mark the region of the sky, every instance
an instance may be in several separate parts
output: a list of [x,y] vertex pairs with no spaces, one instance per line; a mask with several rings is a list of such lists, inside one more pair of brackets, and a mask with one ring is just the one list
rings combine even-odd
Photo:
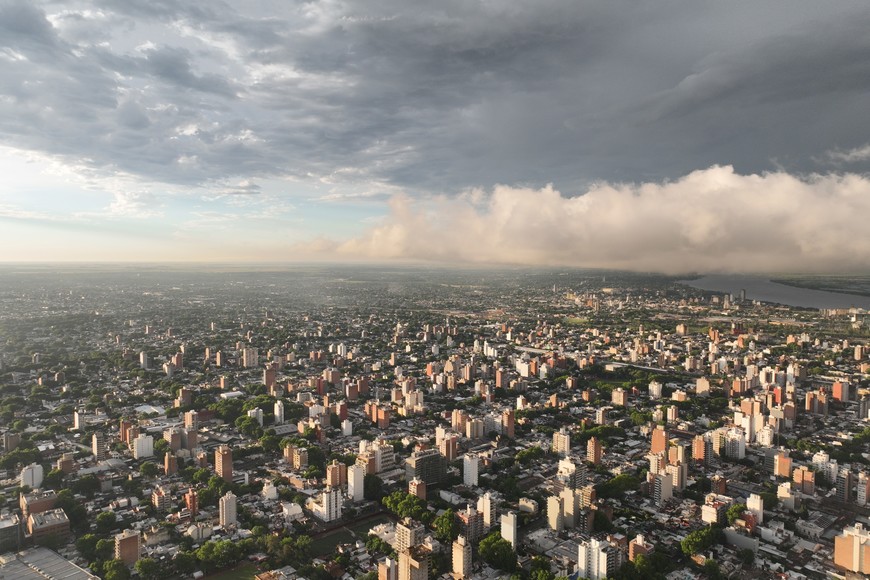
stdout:
[[668,272],[870,272],[870,13],[865,2],[772,1],[468,0],[267,1],[263,0],[0,0],[0,227],[1,261],[209,261],[222,262],[379,261],[586,267]]

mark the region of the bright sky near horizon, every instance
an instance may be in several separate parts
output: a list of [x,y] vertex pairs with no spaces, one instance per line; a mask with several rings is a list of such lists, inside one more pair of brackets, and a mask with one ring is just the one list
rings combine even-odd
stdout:
[[0,241],[7,250],[0,261],[214,261],[391,260],[581,266],[666,271],[870,271],[870,14],[864,1],[822,3],[812,0],[641,3],[618,0],[411,1],[395,0],[282,2],[263,0],[0,0]]

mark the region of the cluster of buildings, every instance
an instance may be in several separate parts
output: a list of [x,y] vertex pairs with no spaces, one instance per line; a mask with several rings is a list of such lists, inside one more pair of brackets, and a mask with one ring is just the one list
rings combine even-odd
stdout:
[[[569,292],[494,282],[487,292],[460,288],[448,306],[431,307],[436,292],[416,287],[387,312],[377,291],[350,306],[300,308],[272,297],[252,307],[229,291],[224,323],[174,312],[175,319],[155,308],[133,318],[120,311],[77,328],[91,354],[51,349],[41,334],[51,330],[20,331],[25,345],[0,349],[0,371],[10,393],[50,394],[51,398],[16,401],[2,436],[7,501],[0,516],[0,552],[17,553],[29,546],[51,547],[85,568],[71,541],[95,527],[98,514],[115,513],[114,558],[129,566],[146,556],[169,568],[182,547],[164,528],[170,524],[195,546],[222,539],[250,539],[254,520],[276,534],[292,528],[317,537],[363,517],[377,517],[373,532],[390,545],[394,554],[371,553],[350,541],[346,574],[373,572],[386,579],[497,577],[501,572],[479,552],[480,543],[491,534],[507,542],[522,567],[542,555],[554,574],[603,580],[642,556],[666,555],[675,579],[697,571],[697,560],[713,559],[725,572],[751,568],[758,574],[859,576],[870,572],[870,429],[870,355],[862,311],[817,312],[714,296],[677,285],[605,287],[585,279]],[[428,516],[415,521],[390,515],[377,499],[397,489],[423,501]],[[688,535],[711,526],[722,529],[724,540],[688,558],[682,546]],[[88,521],[74,526],[58,501],[58,490],[72,490]],[[450,510],[454,513],[457,537],[439,541],[430,522]],[[83,476],[95,483],[92,490],[75,488]],[[157,293],[146,298],[167,305]]]

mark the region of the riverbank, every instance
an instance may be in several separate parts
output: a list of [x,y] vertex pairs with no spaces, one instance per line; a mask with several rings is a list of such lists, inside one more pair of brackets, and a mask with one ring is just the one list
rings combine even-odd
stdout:
[[730,293],[736,298],[744,291],[746,299],[798,307],[820,309],[843,309],[855,307],[870,311],[870,296],[866,296],[807,288],[782,283],[762,276],[744,275],[709,275],[691,280],[683,280],[679,283],[698,289],[715,292]]

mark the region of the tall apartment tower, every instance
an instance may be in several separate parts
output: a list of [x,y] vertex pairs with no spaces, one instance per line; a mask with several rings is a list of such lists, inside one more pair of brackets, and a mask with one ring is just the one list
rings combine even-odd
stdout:
[[502,515],[500,520],[501,526],[501,534],[502,538],[511,543],[512,548],[516,551],[518,535],[517,537],[518,524],[516,512],[512,511]]
[[859,574],[870,575],[870,531],[866,530],[861,523],[857,523],[853,526],[844,528],[842,534],[834,538],[834,563],[837,568]]
[[477,454],[473,453],[466,453],[463,459],[463,481],[464,485],[471,487],[477,486],[479,482],[478,472],[479,470],[479,458]]
[[553,433],[552,446],[552,451],[563,456],[567,456],[570,452],[571,444],[570,439],[570,435],[563,426],[558,432]]
[[667,430],[659,424],[652,432],[651,453],[667,452],[669,437]]
[[115,558],[123,561],[126,566],[131,566],[139,559],[141,547],[141,539],[139,531],[128,529],[115,536],[115,548],[114,552]]
[[429,560],[430,552],[421,546],[417,546],[406,549],[398,553],[398,580],[428,580]]
[[95,432],[92,436],[92,452],[98,462],[106,459],[108,453],[107,444],[105,436],[102,432]]
[[425,529],[420,523],[416,522],[409,518],[404,518],[402,521],[396,524],[395,547],[396,551],[400,553],[404,550],[415,546],[421,543],[425,533]]
[[472,551],[470,543],[467,542],[465,537],[461,535],[453,542],[452,549],[452,574],[455,580],[459,580],[466,579],[471,577],[472,558]]
[[354,502],[362,501],[364,498],[364,480],[366,473],[366,468],[360,465],[355,464],[347,468],[347,494]]
[[602,447],[600,441],[595,437],[591,437],[587,444],[587,461],[595,465],[600,465],[602,457]]
[[235,495],[229,490],[225,495],[220,498],[219,503],[219,525],[224,528],[237,524],[237,500]]
[[232,484],[233,476],[232,455],[232,451],[230,447],[226,445],[220,445],[215,452],[215,468],[216,474],[226,481]]

